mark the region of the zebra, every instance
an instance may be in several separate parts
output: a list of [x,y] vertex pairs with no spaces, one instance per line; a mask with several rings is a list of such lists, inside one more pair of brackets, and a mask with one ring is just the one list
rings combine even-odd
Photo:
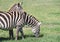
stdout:
[[[24,34],[22,29],[24,26],[25,25],[30,25],[32,28],[32,32],[34,33],[35,37],[39,37],[40,28],[41,22],[40,22],[33,16],[26,13],[23,9],[20,3],[16,3],[18,4],[14,4],[10,9],[8,12],[12,14],[13,16],[14,14],[14,21],[15,19],[14,24],[17,26],[15,27],[19,29],[17,29],[16,40],[18,39],[18,33],[20,30],[22,38],[24,38]],[[20,18],[19,19],[19,17],[20,17]]]
[[[20,14],[21,14],[21,12],[23,13],[24,10],[23,9],[20,5],[22,5],[23,2],[16,4],[13,5],[9,10],[7,13],[11,13],[12,14],[14,10],[15,12],[19,12],[20,11]],[[13,38],[13,29],[12,30],[9,30],[9,35],[10,35],[10,38]],[[20,10],[21,10],[21,11]]]

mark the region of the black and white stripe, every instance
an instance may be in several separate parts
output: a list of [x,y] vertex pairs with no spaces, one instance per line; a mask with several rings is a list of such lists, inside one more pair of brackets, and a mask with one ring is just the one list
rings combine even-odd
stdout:
[[0,25],[1,27],[0,28],[5,28],[3,29],[8,28],[12,26],[12,18],[11,14],[4,12],[0,11]]

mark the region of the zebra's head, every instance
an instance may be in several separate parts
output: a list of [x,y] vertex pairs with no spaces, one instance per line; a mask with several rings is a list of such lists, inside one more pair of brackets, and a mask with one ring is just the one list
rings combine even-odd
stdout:
[[40,28],[41,22],[38,22],[35,27],[34,25],[32,28],[32,32],[34,33],[35,37],[39,37],[40,33]]
[[17,3],[15,4],[10,8],[8,12],[10,12],[10,13],[14,11],[21,12],[23,12],[22,3]]

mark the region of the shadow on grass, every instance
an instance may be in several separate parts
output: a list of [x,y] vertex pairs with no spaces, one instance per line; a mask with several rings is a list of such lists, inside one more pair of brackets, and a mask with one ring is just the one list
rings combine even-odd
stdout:
[[0,41],[3,40],[9,40],[9,38],[0,37]]
[[[30,37],[36,37],[33,35],[25,35],[25,38]],[[43,37],[43,34],[42,34],[38,37]]]
[[0,37],[0,42],[3,42],[3,40],[9,40],[9,38]]
[[[15,38],[11,39],[9,37],[5,38],[4,37],[0,37],[0,42],[3,42],[5,40],[15,40]],[[24,35],[25,38],[31,37],[35,38],[35,36],[33,35]],[[18,40],[21,40],[23,38],[20,36],[19,35]],[[42,33],[39,37],[39,38],[42,37],[43,37],[43,35]]]
[[[34,35],[24,35],[24,38],[30,38],[28,37],[36,38]],[[45,35],[41,34],[40,35],[38,38],[40,38],[44,36]],[[18,39],[18,40],[22,39],[21,35]]]
[[8,38],[10,37],[3,38],[5,37],[0,37],[0,42],[3,42],[4,40],[8,41],[6,40],[14,40],[14,38],[12,39]]

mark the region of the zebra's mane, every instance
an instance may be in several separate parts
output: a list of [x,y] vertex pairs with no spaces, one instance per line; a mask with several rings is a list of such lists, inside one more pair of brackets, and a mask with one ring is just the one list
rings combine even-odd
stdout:
[[18,4],[14,4],[9,10],[10,11],[15,8],[15,6]]
[[[20,10],[18,9],[22,8],[20,4],[21,3],[16,3],[9,9],[8,13],[9,12]],[[16,9],[17,9],[18,10],[16,10]]]

